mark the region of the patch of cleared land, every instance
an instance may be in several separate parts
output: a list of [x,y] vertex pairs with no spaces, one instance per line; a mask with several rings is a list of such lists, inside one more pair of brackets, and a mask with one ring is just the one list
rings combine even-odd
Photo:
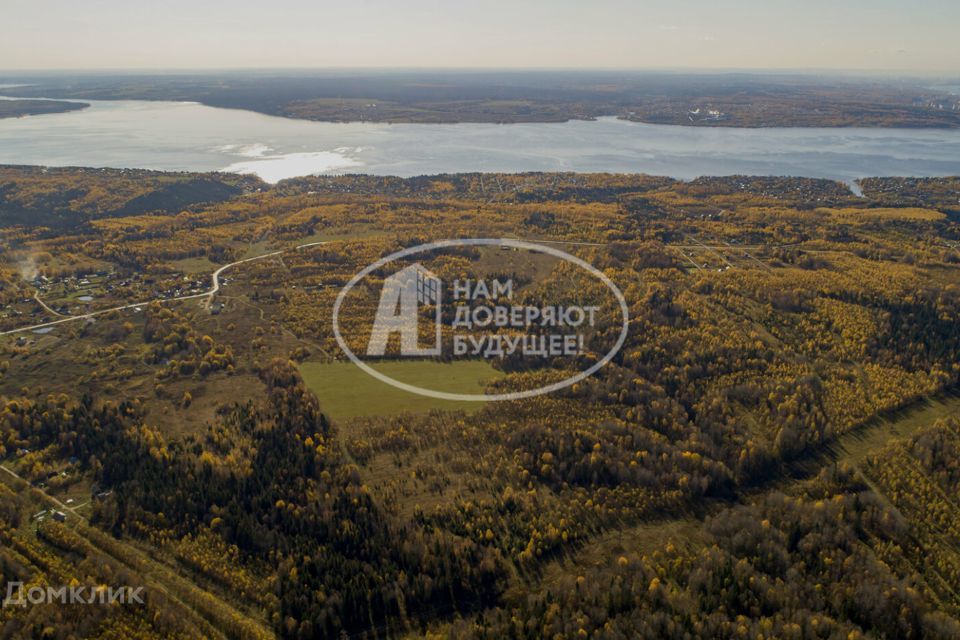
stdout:
[[[305,362],[298,367],[307,385],[319,398],[324,413],[336,420],[361,416],[392,415],[408,412],[423,413],[434,409],[475,411],[482,407],[483,402],[450,401],[427,397],[405,391],[387,384],[371,376],[350,362],[323,363],[317,362]],[[394,361],[378,363],[373,367],[384,374],[405,383],[438,391],[475,394],[482,393],[486,383],[504,375],[485,361],[463,361],[448,363],[418,361]]]
[[215,271],[221,266],[210,261],[208,257],[204,256],[199,256],[170,261],[169,263],[171,267],[186,274],[210,274]]
[[924,399],[906,408],[875,420],[842,436],[831,447],[831,451],[837,459],[860,464],[869,456],[878,453],[894,439],[906,439],[922,428],[930,427],[938,420],[957,414],[960,410],[960,395],[950,394],[943,394],[936,397]]
[[820,208],[819,211],[829,214],[840,221],[849,223],[897,220],[926,221],[935,221],[945,219],[946,215],[939,211],[914,207],[906,207],[904,208]]

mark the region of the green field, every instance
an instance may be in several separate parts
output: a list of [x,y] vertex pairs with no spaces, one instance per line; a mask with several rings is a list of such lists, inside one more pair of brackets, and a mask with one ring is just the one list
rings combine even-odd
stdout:
[[[434,409],[476,411],[482,406],[483,402],[447,401],[413,394],[391,386],[369,375],[351,362],[324,363],[306,362],[298,366],[307,385],[319,398],[323,412],[334,419],[379,415],[391,415],[407,412],[422,413]],[[485,383],[504,374],[483,361],[460,361],[452,363],[442,363],[430,361],[391,361],[375,364],[375,369],[399,381],[434,390],[455,393],[482,393]]]
[[929,427],[939,420],[955,415],[960,409],[960,396],[953,393],[944,393],[936,397],[922,399],[899,411],[877,418],[860,428],[841,436],[831,447],[837,458],[858,464],[864,461],[868,456],[877,454],[894,439],[907,439],[920,429]]
[[196,257],[186,258],[176,260],[169,261],[171,267],[186,274],[210,274],[217,269],[220,265],[213,263],[205,256],[200,256]]

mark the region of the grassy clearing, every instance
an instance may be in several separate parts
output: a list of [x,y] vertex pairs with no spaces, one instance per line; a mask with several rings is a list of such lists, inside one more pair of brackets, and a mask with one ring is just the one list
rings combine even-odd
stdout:
[[940,419],[960,413],[960,395],[945,394],[940,396],[922,400],[902,410],[878,419],[862,428],[841,436],[832,448],[839,459],[859,463],[871,455],[878,453],[894,439],[907,439],[920,429],[930,426]]
[[178,271],[188,274],[209,274],[216,270],[220,266],[212,262],[205,256],[200,256],[169,261],[169,265]]
[[497,275],[508,274],[513,274],[529,278],[532,282],[537,282],[547,277],[561,259],[551,255],[496,246],[482,246],[476,248],[481,257],[473,265],[477,276],[487,278]]
[[318,231],[309,236],[296,239],[296,245],[318,242],[357,241],[358,240],[384,239],[389,236],[383,230],[376,227],[369,227],[357,225],[353,227],[341,227],[329,228]]
[[[300,370],[307,385],[318,397],[325,413],[335,420],[360,416],[393,415],[406,412],[423,413],[433,409],[474,411],[480,409],[483,403],[449,401],[421,396],[391,386],[369,375],[350,362],[321,363],[317,362],[305,362],[300,365]],[[503,375],[485,361],[462,361],[451,363],[441,363],[430,361],[391,361],[376,364],[374,369],[400,381],[433,390],[456,393],[482,393],[485,383]]]
[[868,209],[852,208],[822,208],[817,210],[829,214],[840,222],[854,223],[898,220],[921,221],[935,221],[944,219],[947,215],[935,210],[912,207],[905,208],[872,208]]
[[[691,551],[708,543],[709,539],[701,521],[691,518],[656,520],[601,533],[577,550],[548,562],[544,567],[538,588],[550,588],[558,585],[565,576],[583,575],[591,568],[606,566],[611,558],[632,552],[647,555],[663,550],[670,543],[677,548]],[[522,589],[515,589],[511,595],[522,594]]]

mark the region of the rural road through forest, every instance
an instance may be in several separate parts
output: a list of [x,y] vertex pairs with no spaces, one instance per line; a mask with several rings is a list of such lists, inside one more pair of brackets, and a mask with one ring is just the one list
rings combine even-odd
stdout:
[[[122,305],[75,316],[66,316],[61,319],[0,332],[1,336],[37,330],[79,320],[87,319],[112,312],[145,306],[155,302],[167,302],[182,301],[207,297],[211,299],[220,291],[220,277],[223,272],[237,265],[319,245],[327,243],[322,241],[298,245],[294,247],[239,260],[225,265],[216,270],[212,275],[212,285],[210,290],[201,293],[168,298],[161,298]],[[35,297],[42,307],[54,313],[47,305]]]
[[[81,519],[85,518],[76,512],[74,507],[69,506],[59,500],[42,489],[35,487],[33,488],[38,491],[56,506],[60,509],[73,515]],[[12,477],[29,485],[32,484],[27,480],[12,470],[4,466],[0,465],[0,469]]]

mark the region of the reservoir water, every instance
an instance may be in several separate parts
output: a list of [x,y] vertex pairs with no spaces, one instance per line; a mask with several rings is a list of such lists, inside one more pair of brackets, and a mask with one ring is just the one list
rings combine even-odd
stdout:
[[213,108],[193,102],[121,101],[89,101],[89,109],[67,113],[0,119],[0,164],[113,167],[203,171],[218,170],[254,173],[271,182],[294,176],[322,173],[361,173],[404,176],[473,171],[530,171],[637,172],[688,179],[703,175],[751,174],[820,177],[849,181],[860,177],[894,175],[919,176],[960,175],[960,130],[849,128],[776,128],[754,129],[692,127],[633,123],[611,118],[561,123],[509,124],[448,124],[444,125],[311,122],[264,115],[247,111]]

